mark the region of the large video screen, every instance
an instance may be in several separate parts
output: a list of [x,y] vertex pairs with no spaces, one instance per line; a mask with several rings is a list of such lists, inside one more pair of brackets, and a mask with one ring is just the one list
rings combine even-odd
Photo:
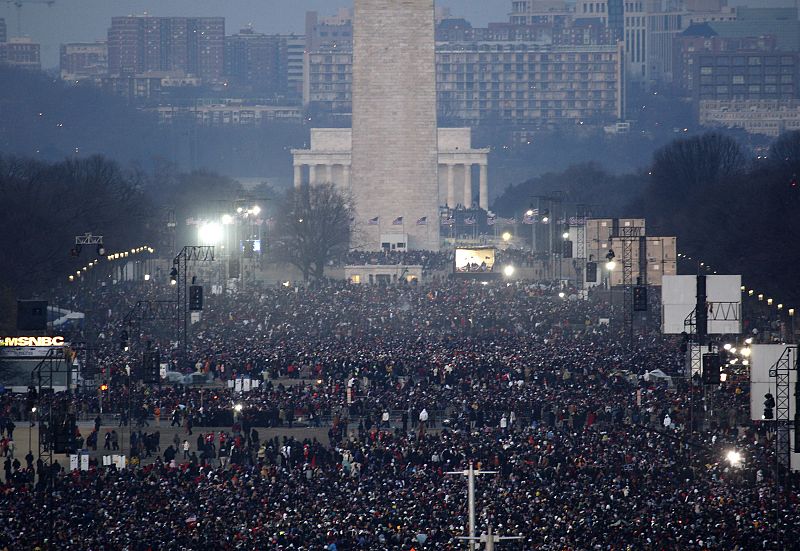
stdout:
[[461,273],[471,273],[492,272],[495,264],[495,248],[457,248],[455,252],[455,271]]

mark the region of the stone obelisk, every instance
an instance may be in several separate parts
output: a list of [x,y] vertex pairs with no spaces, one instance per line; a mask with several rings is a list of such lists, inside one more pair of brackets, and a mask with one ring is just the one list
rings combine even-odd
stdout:
[[434,0],[355,0],[353,41],[352,134],[352,187],[359,224],[364,230],[365,249],[378,249],[381,244],[380,235],[408,234],[408,249],[439,250],[437,130],[434,17]]

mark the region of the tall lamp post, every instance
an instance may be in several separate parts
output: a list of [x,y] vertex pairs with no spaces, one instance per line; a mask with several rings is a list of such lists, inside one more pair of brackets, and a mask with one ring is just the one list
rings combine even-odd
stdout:
[[32,453],[32,429],[35,425],[34,416],[37,410],[36,406],[32,406],[30,412],[29,433],[29,452]]
[[612,248],[608,252],[606,255],[606,263],[605,265],[607,273],[607,282],[609,290],[609,325],[611,328],[611,324],[613,317],[613,281],[612,279],[613,271],[616,267],[615,254]]
[[531,247],[531,253],[534,254],[536,253],[536,242],[535,221],[535,217],[538,213],[538,210],[533,210],[535,209],[531,208],[526,211],[525,215],[530,222],[532,228]]

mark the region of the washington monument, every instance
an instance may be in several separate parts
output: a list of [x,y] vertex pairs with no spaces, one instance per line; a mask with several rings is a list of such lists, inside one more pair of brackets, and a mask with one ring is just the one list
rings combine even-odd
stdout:
[[365,229],[366,248],[376,249],[381,246],[381,235],[393,235],[392,241],[402,234],[408,234],[407,248],[439,250],[437,130],[434,19],[434,0],[355,0],[353,41],[352,142],[352,186],[359,222]]

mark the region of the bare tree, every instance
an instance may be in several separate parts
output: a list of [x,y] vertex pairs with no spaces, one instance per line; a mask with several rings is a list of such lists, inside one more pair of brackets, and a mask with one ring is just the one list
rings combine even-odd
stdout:
[[[124,250],[132,246],[145,244],[149,235],[150,204],[137,187],[115,163],[99,156],[53,164],[10,157],[0,157],[0,192],[4,198],[4,215],[0,220],[0,233],[4,238],[4,245],[0,251],[0,263],[5,267],[0,274],[0,292],[5,296],[25,297],[42,292],[58,282],[64,282],[67,276],[92,258],[74,259],[69,254],[76,236],[88,232],[104,235],[106,247],[112,250]],[[0,318],[7,318],[8,309],[0,308]]]
[[746,167],[746,160],[738,143],[732,138],[716,133],[708,133],[684,140],[676,140],[655,153],[652,168],[653,183],[662,196],[675,196],[675,194],[689,193],[704,186],[713,185],[740,174]]
[[770,153],[769,157],[772,163],[778,168],[783,171],[787,171],[796,177],[798,172],[800,172],[800,131],[794,131],[781,134],[770,147]]
[[318,280],[323,277],[325,265],[333,258],[348,251],[352,234],[353,212],[352,199],[333,185],[326,183],[290,189],[279,203],[276,218],[276,239],[274,248],[277,259],[286,261],[299,269],[303,274],[305,280],[314,279]]
[[693,229],[684,239],[703,239],[697,222],[709,219],[710,210],[714,205],[708,202],[715,197],[709,190],[735,186],[734,182],[746,171],[747,161],[738,143],[731,138],[717,133],[708,133],[703,135],[674,141],[656,152],[651,169],[650,182],[644,196],[645,213],[648,219],[648,225],[653,224],[667,231],[680,233],[688,228]]

